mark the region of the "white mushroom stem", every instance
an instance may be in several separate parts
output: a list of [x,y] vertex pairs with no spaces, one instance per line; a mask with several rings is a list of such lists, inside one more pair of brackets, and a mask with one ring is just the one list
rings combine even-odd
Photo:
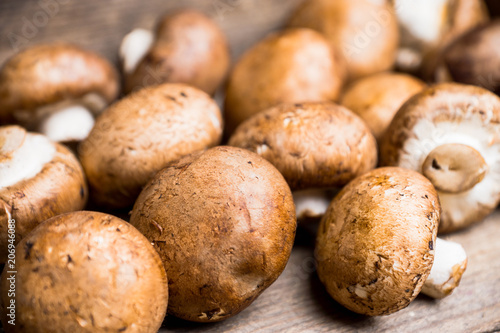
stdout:
[[298,220],[301,220],[311,218],[321,218],[325,213],[334,195],[330,191],[326,190],[313,189],[309,190],[302,190],[293,192],[293,197],[296,208],[296,215]]
[[151,31],[143,29],[135,29],[125,36],[120,46],[119,54],[122,61],[124,73],[128,74],[134,72],[139,63],[144,57],[152,46],[154,39],[154,35]]
[[458,243],[437,238],[435,246],[435,256],[433,265],[430,274],[424,284],[421,292],[433,298],[442,298],[448,296],[459,284],[467,265],[467,256],[463,247]]
[[94,118],[92,112],[80,105],[73,105],[58,110],[51,113],[42,119],[37,130],[47,136],[50,140],[58,142],[81,141],[87,137],[94,124]]
[[45,164],[52,160],[56,151],[55,147],[45,136],[32,133],[28,133],[22,128],[18,126],[6,126],[0,128],[0,189],[13,185],[23,180],[31,178],[35,176],[41,171]]
[[477,184],[483,180],[485,175],[488,170],[488,165],[480,153],[475,149],[467,145],[454,143],[440,145],[429,153],[422,166],[422,172],[433,184],[438,191],[449,193],[459,193],[470,190]]

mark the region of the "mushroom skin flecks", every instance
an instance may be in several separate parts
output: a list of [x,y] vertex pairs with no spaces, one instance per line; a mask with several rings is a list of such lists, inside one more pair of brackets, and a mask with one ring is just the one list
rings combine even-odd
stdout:
[[443,210],[439,232],[451,232],[480,221],[494,210],[500,201],[500,99],[494,94],[482,88],[450,83],[437,85],[427,89],[413,97],[401,107],[385,134],[380,147],[381,165],[399,166],[420,172],[429,177],[437,189]]

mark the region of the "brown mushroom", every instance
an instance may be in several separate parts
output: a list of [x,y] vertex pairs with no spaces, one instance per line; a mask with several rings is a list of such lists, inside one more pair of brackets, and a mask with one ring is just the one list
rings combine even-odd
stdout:
[[465,32],[487,21],[488,13],[483,0],[422,0],[418,1],[406,0],[391,0],[394,4],[399,25],[401,40],[397,60],[398,68],[404,71],[416,73],[420,71],[425,78],[434,81],[443,81],[443,75],[436,72],[436,65],[441,53],[449,43]]
[[381,164],[398,166],[421,172],[430,179],[438,191],[443,211],[439,229],[441,233],[457,230],[479,221],[493,211],[500,201],[500,171],[497,166],[500,155],[500,98],[487,90],[479,87],[450,83],[437,85],[427,89],[411,98],[403,105],[394,118],[382,140],[380,148]]
[[152,176],[169,162],[195,151],[205,149],[219,143],[222,133],[222,118],[218,105],[205,93],[188,85],[167,83],[157,86],[147,87],[128,96],[111,106],[102,113],[88,137],[79,145],[79,156],[88,178],[91,189],[91,197],[97,204],[118,208],[132,205],[142,188]]
[[322,215],[331,199],[323,190],[342,186],[354,178],[374,168],[377,162],[377,149],[376,142],[367,125],[357,116],[344,107],[331,103],[302,103],[300,104],[282,104],[258,113],[240,125],[229,140],[229,145],[241,147],[255,152],[272,163],[284,176],[292,190],[321,189],[319,193],[294,192],[299,210],[296,214],[301,217],[316,217]]
[[[102,213],[81,211],[56,216],[44,222],[25,238],[16,248],[16,272],[3,271],[1,282],[1,319],[6,333],[15,332],[45,333],[50,332],[122,332],[157,333],[166,312],[168,297],[167,277],[160,258],[147,239],[128,223],[116,217]],[[15,325],[8,324],[11,319],[9,307],[12,299],[8,291],[13,277],[15,281]]]
[[229,67],[230,57],[228,46],[224,34],[213,20],[198,11],[184,9],[169,14],[161,18],[154,34],[144,29],[135,29],[125,37],[121,46],[120,51],[125,77],[125,91],[129,92],[147,86],[168,82],[190,84],[212,95],[226,75]]
[[0,262],[6,262],[9,242],[8,225],[9,220],[15,221],[15,237],[12,244],[16,244],[37,226],[41,222],[53,216],[63,213],[82,209],[87,201],[88,192],[83,171],[77,159],[67,148],[60,144],[51,142],[48,138],[41,134],[31,133],[16,125],[0,127]]
[[158,173],[146,186],[135,203],[130,222],[136,227],[152,242],[162,258],[169,278],[169,295],[168,313],[187,320],[203,322],[220,321],[238,313],[244,309],[279,277],[285,266],[291,253],[296,227],[295,210],[289,187],[279,172],[268,162],[254,153],[239,148],[219,146],[206,151],[192,154],[170,164]]
[[388,1],[356,0],[310,0],[304,2],[292,16],[289,26],[311,28],[324,34],[334,49],[341,53],[346,63],[348,78],[352,80],[375,73],[389,70],[394,65],[399,38],[397,20],[392,6]]
[[390,314],[407,306],[419,293],[431,270],[434,259],[434,248],[440,215],[440,209],[438,195],[431,183],[419,173],[401,168],[388,167],[376,169],[357,178],[344,187],[331,203],[321,222],[318,232],[315,252],[319,277],[332,297],[338,302],[352,311],[372,316]]
[[465,34],[452,43],[443,53],[441,66],[438,70],[444,73],[455,81],[467,84],[475,85],[483,87],[500,95],[500,20],[496,20],[488,24],[475,29]]
[[404,102],[425,87],[425,83],[414,77],[406,74],[396,73],[379,73],[357,80],[345,90],[340,103],[361,117],[366,123],[371,130],[377,140],[379,140],[394,116]]
[[330,47],[326,39],[318,33],[309,29],[290,29],[272,34],[246,52],[236,64],[230,76],[225,101],[225,116],[229,135],[242,121],[259,112],[276,104],[312,101],[324,101],[335,100],[339,97],[344,75],[342,65],[337,54]]
[[71,44],[63,43],[50,43],[31,47],[15,55],[8,60],[0,71],[0,124],[20,124],[31,130],[38,131],[48,136],[51,140],[67,142],[84,140],[94,123],[94,117],[116,98],[119,90],[117,73],[111,64],[105,59],[91,52]]

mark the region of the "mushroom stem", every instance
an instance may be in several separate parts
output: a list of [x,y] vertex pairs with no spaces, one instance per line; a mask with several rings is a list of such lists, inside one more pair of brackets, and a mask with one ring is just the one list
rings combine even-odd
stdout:
[[94,124],[94,120],[93,113],[83,106],[79,105],[73,105],[55,111],[44,117],[39,124],[38,131],[46,135],[52,141],[60,142],[81,141],[87,137]]
[[449,193],[459,193],[469,190],[474,187],[477,183],[481,182],[488,170],[488,166],[480,153],[472,147],[462,144],[443,144],[431,151],[425,160],[422,166],[422,172],[433,184],[438,191]]
[[442,298],[450,295],[455,288],[459,285],[462,276],[467,266],[467,257],[465,251],[462,246],[458,243],[437,238],[435,246],[435,256],[433,265],[430,274],[424,284],[422,290],[423,293],[433,298]]
[[130,74],[134,72],[139,63],[144,57],[151,47],[153,43],[154,39],[154,35],[151,31],[143,29],[135,29],[125,36],[120,46],[120,51],[119,51],[122,62],[123,69],[126,74]]
[[327,190],[319,189],[312,189],[308,190],[295,191],[292,193],[296,209],[296,215],[298,220],[321,218],[325,213],[334,195]]

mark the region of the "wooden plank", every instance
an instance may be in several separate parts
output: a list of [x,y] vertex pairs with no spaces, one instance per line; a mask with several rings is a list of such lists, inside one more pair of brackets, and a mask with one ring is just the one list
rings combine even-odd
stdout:
[[[448,237],[463,244],[469,255],[469,265],[461,285],[452,296],[443,300],[435,301],[421,295],[407,308],[390,316],[371,318],[355,314],[343,308],[327,295],[315,272],[313,256],[314,234],[310,227],[300,228],[296,243],[289,263],[282,276],[247,309],[238,315],[223,322],[214,324],[189,323],[172,317],[166,318],[162,332],[353,332],[491,332],[500,330],[500,211],[479,225]],[[23,47],[37,43],[58,40],[71,41],[102,54],[111,60],[116,61],[117,49],[122,37],[134,27],[151,28],[160,14],[174,8],[194,6],[215,18],[227,35],[235,58],[251,45],[268,33],[281,27],[289,13],[302,0],[187,0],[181,1],[143,0],[109,0],[105,2],[96,0],[79,1],[75,0],[0,0],[0,64],[16,51],[11,39],[19,36]]]

